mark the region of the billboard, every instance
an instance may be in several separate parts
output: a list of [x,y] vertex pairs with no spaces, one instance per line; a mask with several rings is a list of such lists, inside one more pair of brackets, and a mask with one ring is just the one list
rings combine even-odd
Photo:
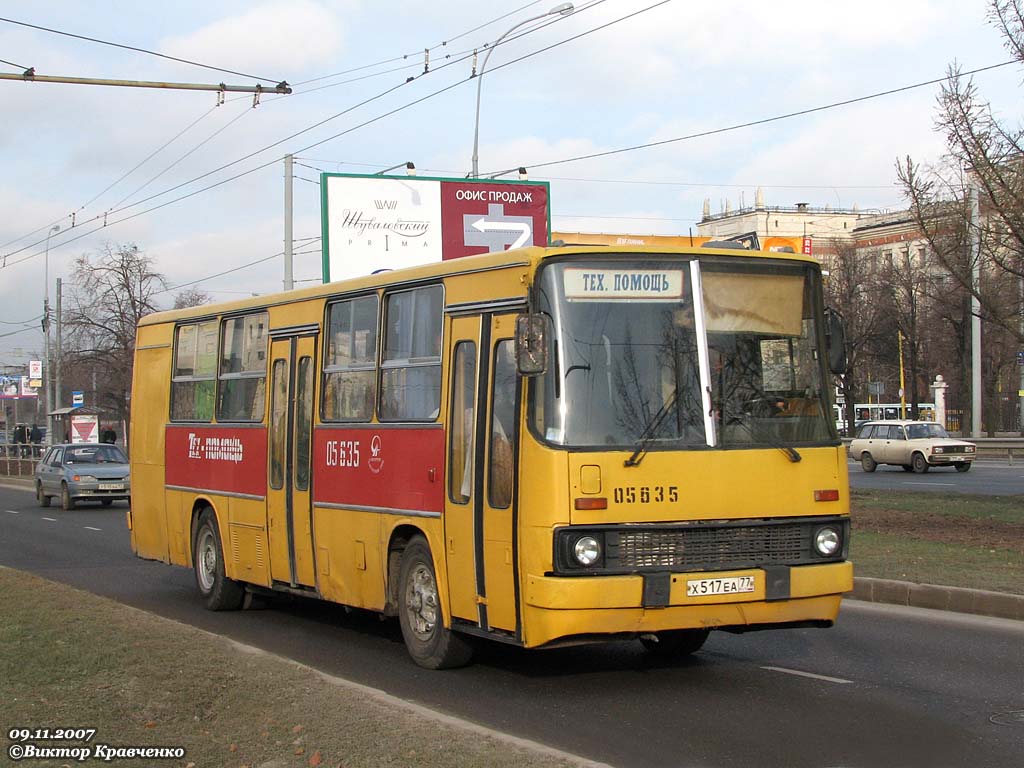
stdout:
[[28,376],[8,376],[0,375],[0,399],[15,399],[25,397],[37,397],[37,389],[31,386],[31,382]]
[[545,182],[338,174],[321,174],[322,206],[323,282],[367,274],[384,269],[394,269],[531,245],[547,246],[550,232],[549,184]]

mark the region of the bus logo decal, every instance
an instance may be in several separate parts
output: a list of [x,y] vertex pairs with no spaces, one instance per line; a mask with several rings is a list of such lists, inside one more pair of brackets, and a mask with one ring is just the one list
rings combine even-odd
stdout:
[[381,456],[382,444],[380,435],[376,434],[372,437],[371,446],[371,457],[368,462],[369,469],[375,474],[379,474],[383,468],[384,460]]

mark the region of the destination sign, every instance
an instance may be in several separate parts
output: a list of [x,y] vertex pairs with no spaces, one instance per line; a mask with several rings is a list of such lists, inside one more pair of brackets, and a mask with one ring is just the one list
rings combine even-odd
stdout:
[[567,299],[586,300],[619,300],[676,301],[683,297],[684,279],[683,270],[598,269],[578,268],[567,268],[564,272],[564,291]]

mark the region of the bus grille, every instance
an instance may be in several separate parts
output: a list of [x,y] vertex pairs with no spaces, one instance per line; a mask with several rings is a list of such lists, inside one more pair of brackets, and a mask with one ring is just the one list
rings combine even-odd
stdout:
[[724,569],[754,565],[795,563],[804,560],[808,552],[807,525],[793,525],[700,527],[637,531],[621,530],[611,534],[608,543],[608,564],[613,567],[628,569],[656,568],[688,569]]

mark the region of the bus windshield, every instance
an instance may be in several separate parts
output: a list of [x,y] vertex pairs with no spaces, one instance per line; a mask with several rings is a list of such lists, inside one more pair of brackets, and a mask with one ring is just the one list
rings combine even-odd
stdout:
[[703,291],[696,305],[689,260],[652,257],[596,259],[589,264],[553,264],[543,269],[537,280],[536,308],[551,317],[552,329],[548,371],[534,382],[530,417],[536,433],[550,443],[578,447],[613,447],[632,450],[722,447],[768,447],[835,440],[825,393],[814,318],[812,270],[806,267],[756,266],[706,264],[702,266]]

